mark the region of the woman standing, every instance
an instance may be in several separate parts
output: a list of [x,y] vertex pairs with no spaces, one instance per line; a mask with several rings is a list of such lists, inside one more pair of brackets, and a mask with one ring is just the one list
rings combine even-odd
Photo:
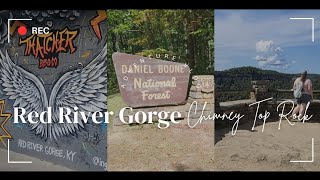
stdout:
[[[313,100],[313,94],[312,81],[309,79],[307,79],[307,71],[304,71],[299,78],[297,78],[294,82],[293,89],[297,89],[300,83],[301,85],[301,94],[299,98],[297,98],[297,105],[294,109],[291,117],[294,119],[299,116],[299,120],[301,120],[304,115],[307,104]],[[297,117],[297,113],[299,113],[299,114]]]

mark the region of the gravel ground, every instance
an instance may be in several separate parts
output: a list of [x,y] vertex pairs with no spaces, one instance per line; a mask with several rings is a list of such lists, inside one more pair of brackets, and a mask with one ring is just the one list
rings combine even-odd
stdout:
[[[320,167],[320,139],[318,138],[320,134],[320,124],[316,122],[308,123],[297,122],[293,126],[283,120],[280,130],[278,128],[280,122],[271,122],[266,124],[265,127],[264,132],[262,132],[262,126],[258,126],[254,132],[248,130],[253,125],[248,123],[239,128],[237,132],[233,137],[227,129],[216,131],[216,140],[218,140],[215,146],[215,165],[214,169],[217,171],[319,171]],[[314,138],[314,162],[289,162],[292,161],[312,161],[312,138]]]
[[212,123],[201,124],[192,129],[188,125],[183,123],[172,125],[167,129],[159,129],[154,126],[150,127],[145,126],[119,131],[115,131],[116,127],[108,133],[108,170],[111,171],[208,171],[213,170],[214,155],[213,150],[214,143],[213,134],[213,123]]

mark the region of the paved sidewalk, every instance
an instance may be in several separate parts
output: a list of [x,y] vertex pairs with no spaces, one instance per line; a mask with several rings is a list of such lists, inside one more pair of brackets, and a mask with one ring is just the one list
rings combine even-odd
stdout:
[[39,159],[22,154],[10,151],[10,160],[13,161],[32,161],[32,163],[26,164],[14,164],[8,163],[7,154],[7,150],[5,149],[0,148],[0,171],[75,171],[62,166],[61,166],[54,164],[50,162],[43,161]]

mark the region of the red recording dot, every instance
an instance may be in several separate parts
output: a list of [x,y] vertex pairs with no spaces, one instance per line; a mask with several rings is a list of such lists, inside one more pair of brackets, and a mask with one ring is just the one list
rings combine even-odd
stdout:
[[19,35],[24,36],[22,35],[26,35],[27,31],[26,27],[22,26],[21,25],[18,29],[18,31]]

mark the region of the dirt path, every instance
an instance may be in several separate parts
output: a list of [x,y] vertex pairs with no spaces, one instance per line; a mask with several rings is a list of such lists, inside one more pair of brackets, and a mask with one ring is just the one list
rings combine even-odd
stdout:
[[[270,122],[265,125],[264,133],[262,131],[262,126],[257,127],[255,133],[248,130],[238,130],[234,137],[229,131],[221,140],[216,143],[215,148],[215,170],[232,171],[283,171],[318,171],[320,168],[320,123],[305,123],[299,122],[292,126],[287,122],[282,122],[280,131],[278,130],[279,122]],[[312,160],[312,138],[314,138],[314,162],[298,163],[289,162],[295,160]],[[250,129],[251,124],[246,124],[239,129]],[[217,137],[223,135],[223,130],[220,130],[215,132]]]
[[[320,170],[320,139],[318,138],[320,134],[320,123],[314,122],[303,123],[299,122],[292,126],[283,121],[280,130],[278,130],[279,122],[270,122],[265,125],[264,132],[262,132],[262,125],[258,126],[253,132],[249,130],[252,125],[251,123],[241,125],[235,136],[231,136],[230,128],[226,129],[215,130],[217,142],[213,150],[213,135],[212,126],[207,124],[203,124],[195,129],[191,129],[186,125],[176,125],[168,129],[164,130],[156,128],[141,128],[133,130],[114,132],[111,131],[108,136],[109,144],[108,156],[109,170],[114,171],[120,171],[124,170],[133,171],[186,171],[190,170],[209,171],[315,171]],[[312,148],[312,138],[314,138],[314,162],[299,163],[289,162],[296,160],[312,160],[311,154]]]
[[196,126],[198,127],[192,129],[185,124],[176,124],[167,129],[159,129],[156,127],[141,128],[133,130],[129,130],[116,132],[109,131],[108,138],[108,167],[110,171],[193,171],[207,171],[212,170],[213,164],[213,158],[214,154],[212,150],[214,145],[213,132],[213,122]]

